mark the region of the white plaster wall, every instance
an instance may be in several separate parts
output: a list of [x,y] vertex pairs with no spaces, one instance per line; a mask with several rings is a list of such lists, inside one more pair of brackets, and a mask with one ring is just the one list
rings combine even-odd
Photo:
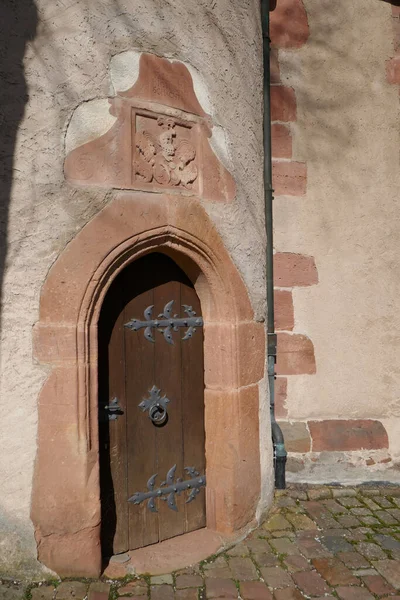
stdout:
[[[29,99],[17,136],[11,196],[8,215],[6,268],[2,283],[0,400],[2,407],[0,438],[3,450],[0,456],[0,574],[11,575],[22,573],[33,575],[42,572],[37,562],[33,529],[29,517],[32,476],[36,448],[38,395],[47,371],[32,360],[32,327],[37,320],[41,286],[51,266],[68,242],[107,201],[109,196],[102,190],[77,190],[65,183],[63,177],[64,139],[68,124],[76,108],[84,102],[94,101],[95,112],[104,110],[104,98],[114,92],[108,69],[111,59],[118,67],[117,55],[135,50],[151,51],[184,61],[197,76],[196,81],[218,127],[214,142],[221,150],[221,158],[230,165],[238,187],[237,198],[233,205],[206,206],[248,287],[257,317],[264,315],[264,249],[262,175],[261,78],[261,43],[258,0],[83,0],[66,3],[60,0],[36,0],[39,21],[36,36],[27,46],[24,63]],[[263,504],[268,503],[272,488],[268,412],[262,407]],[[94,123],[89,120],[83,123],[94,137],[108,127],[108,122]],[[118,77],[133,79],[137,65],[125,64]],[[86,118],[77,112],[74,119]]]
[[304,0],[310,27],[310,39],[301,50],[280,52],[281,73],[284,83],[294,87],[297,98],[298,120],[293,126],[295,159],[308,162],[308,191],[304,199],[282,198],[275,202],[275,243],[278,250],[303,253],[315,257],[319,278],[319,285],[294,290],[295,331],[307,334],[315,345],[317,375],[289,377],[289,417],[302,420],[313,418],[375,418],[383,421],[390,437],[390,452],[395,459],[400,460],[400,274],[399,261],[400,239],[399,99],[398,86],[390,85],[385,81],[385,61],[393,55],[393,36],[390,4],[375,0],[337,0]]

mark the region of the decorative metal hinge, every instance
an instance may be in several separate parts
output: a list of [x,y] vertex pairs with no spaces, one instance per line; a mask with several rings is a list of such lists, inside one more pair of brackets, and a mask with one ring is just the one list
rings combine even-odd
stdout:
[[193,467],[185,467],[184,469],[190,477],[189,481],[179,478],[175,480],[176,464],[167,473],[166,481],[162,482],[158,489],[154,489],[155,481],[158,474],[154,474],[147,483],[148,492],[137,492],[127,500],[135,504],[139,504],[148,499],[147,507],[152,512],[158,512],[155,503],[156,498],[166,501],[168,506],[171,510],[178,511],[175,500],[175,495],[179,495],[183,492],[191,490],[186,503],[192,502],[200,492],[200,489],[206,485],[206,475],[200,476],[199,472]]
[[154,305],[148,306],[144,312],[145,320],[133,319],[124,325],[135,332],[145,327],[144,337],[149,341],[155,343],[151,330],[155,329],[163,333],[165,340],[172,345],[174,344],[172,336],[173,331],[177,332],[181,328],[188,328],[182,340],[187,340],[191,338],[195,332],[197,327],[203,327],[203,317],[197,317],[195,312],[191,306],[183,305],[184,311],[188,316],[180,319],[177,314],[172,317],[172,308],[174,301],[172,300],[166,304],[162,313],[158,315],[157,319],[152,318]]
[[160,395],[160,389],[153,385],[153,386],[149,392],[149,398],[144,398],[140,404],[138,405],[142,410],[144,412],[148,411],[149,417],[155,425],[160,426],[166,422],[168,417],[167,409],[167,405],[170,401],[165,394],[162,398]]
[[109,405],[104,406],[104,409],[107,411],[109,420],[117,420],[118,416],[124,414],[123,410],[119,404],[119,400],[115,397],[111,401]]

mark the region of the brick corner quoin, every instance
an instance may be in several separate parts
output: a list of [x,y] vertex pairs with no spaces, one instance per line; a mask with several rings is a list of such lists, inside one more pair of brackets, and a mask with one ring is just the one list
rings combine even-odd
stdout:
[[282,332],[278,334],[278,349],[276,367],[276,371],[277,375],[295,375],[306,374],[310,375],[316,373],[316,365],[313,342],[307,336],[299,334],[293,334]]
[[274,278],[275,286],[280,287],[302,287],[314,285],[318,283],[318,273],[314,257],[300,254],[284,252],[277,252],[274,256]]

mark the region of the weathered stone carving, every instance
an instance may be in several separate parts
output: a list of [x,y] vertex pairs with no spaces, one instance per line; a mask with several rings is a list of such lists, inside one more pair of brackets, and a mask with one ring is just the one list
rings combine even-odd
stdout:
[[65,176],[68,181],[76,185],[90,185],[157,192],[170,191],[187,195],[194,195],[212,201],[231,201],[235,194],[235,185],[232,177],[214,154],[208,141],[211,136],[212,120],[202,109],[195,95],[191,75],[182,63],[174,62],[149,54],[142,54],[138,79],[130,91],[118,93],[110,102],[110,112],[118,119],[106,134],[71,151],[65,160]]
[[[174,119],[170,118],[159,117],[157,121],[158,131],[155,136],[147,129],[137,132],[135,142],[136,151],[133,158],[134,174],[136,179],[149,183],[154,179],[161,185],[182,186],[192,190],[193,182],[198,178],[198,169],[194,161],[196,157],[196,150],[194,144],[186,137],[181,137],[178,131],[180,129]],[[190,127],[189,132],[185,135],[190,135]]]

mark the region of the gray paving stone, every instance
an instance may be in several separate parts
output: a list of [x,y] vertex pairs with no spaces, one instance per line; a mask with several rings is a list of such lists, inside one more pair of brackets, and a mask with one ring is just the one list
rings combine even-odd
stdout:
[[88,586],[88,585],[82,582],[76,581],[66,581],[68,582],[63,582],[57,587],[56,592],[56,600],[82,600],[85,598]]
[[257,580],[258,576],[256,568],[254,564],[250,558],[234,557],[229,562],[231,571],[234,579],[242,581]]
[[320,539],[323,545],[331,552],[335,554],[339,552],[350,552],[353,550],[353,546],[343,537],[330,536],[326,536],[322,535]]
[[347,508],[354,507],[362,507],[362,503],[360,501],[357,497],[340,497],[342,498],[338,498],[338,502]]
[[24,600],[24,590],[23,586],[13,585],[10,581],[10,584],[6,583],[2,583],[0,579],[0,600]]
[[150,584],[153,586],[158,585],[164,585],[162,584],[172,585],[173,583],[173,576],[170,574],[164,574],[166,575],[152,576],[150,580]]
[[383,560],[381,561],[374,562],[374,565],[380,574],[396,589],[400,590],[400,560]]
[[375,512],[376,517],[383,523],[386,525],[392,525],[397,523],[397,519],[391,514],[388,511],[382,510]]
[[[31,600],[53,600],[53,599],[55,595],[55,590],[54,586],[42,585],[41,586],[31,589]],[[0,593],[0,597],[1,599],[1,595]]]
[[383,548],[389,550],[400,550],[400,541],[399,541],[389,535],[377,534],[373,536],[375,537],[374,538],[379,545]]
[[368,559],[371,560],[382,560],[386,558],[385,552],[376,544],[369,542],[360,542],[356,544],[356,550]]
[[279,554],[293,555],[294,554],[300,554],[300,551],[297,545],[293,543],[290,539],[286,538],[280,538],[278,539],[271,540],[270,544],[275,551]]

